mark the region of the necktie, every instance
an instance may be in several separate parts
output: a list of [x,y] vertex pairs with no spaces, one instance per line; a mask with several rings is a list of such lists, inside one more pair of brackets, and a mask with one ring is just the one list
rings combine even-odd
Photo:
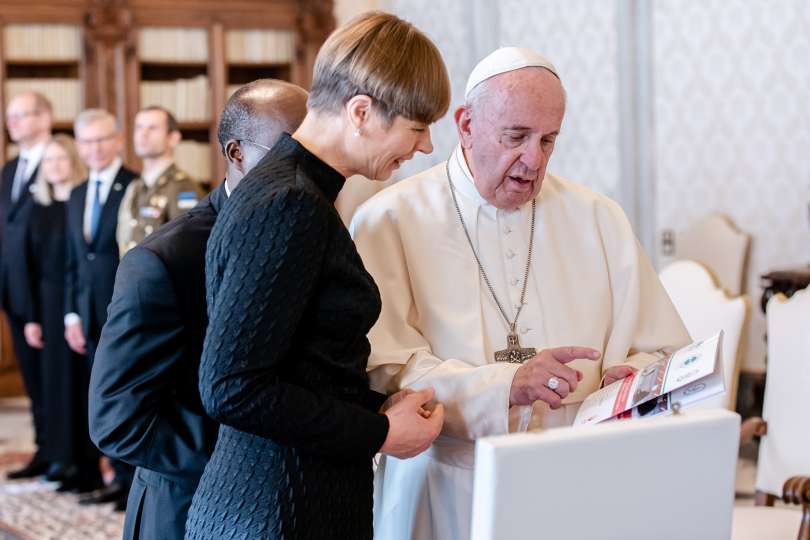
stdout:
[[19,199],[26,180],[25,175],[27,167],[27,160],[20,155],[15,173],[12,186],[12,203],[16,203]]
[[102,208],[100,197],[101,184],[101,180],[95,180],[95,192],[93,202],[91,209],[90,226],[90,237],[91,243],[95,238],[100,220]]

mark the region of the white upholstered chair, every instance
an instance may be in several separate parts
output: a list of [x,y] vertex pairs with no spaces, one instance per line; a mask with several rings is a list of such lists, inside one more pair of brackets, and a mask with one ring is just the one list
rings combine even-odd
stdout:
[[705,339],[715,335],[720,329],[724,331],[722,350],[723,373],[725,392],[694,405],[699,408],[708,408],[719,407],[735,410],[737,386],[739,375],[739,346],[742,341],[743,331],[750,304],[747,296],[731,298],[716,284],[712,276],[703,265],[696,261],[675,261],[660,272],[660,278],[693,340]]
[[[743,426],[743,438],[755,434],[761,436],[756,482],[758,505],[769,505],[750,508],[739,508],[735,510],[734,540],[753,538],[766,538],[776,540],[796,538],[797,525],[802,521],[801,539],[810,539],[810,290],[805,289],[796,293],[789,299],[780,294],[772,298],[767,305],[768,351],[768,366],[762,419],[748,419]],[[780,496],[784,501],[804,506],[804,514],[788,508],[768,508]],[[792,529],[793,534],[778,536],[776,531]]]
[[473,540],[508,540],[567,538],[580,540],[614,538],[629,540],[667,539],[716,540],[730,538],[736,462],[739,440],[739,416],[729,411],[713,410],[663,417],[611,422],[597,425],[554,429],[542,432],[486,438],[476,441],[476,451],[472,533]]
[[675,259],[680,260],[695,260],[706,266],[724,289],[733,296],[738,296],[742,293],[750,240],[750,236],[738,230],[729,217],[719,214],[715,214],[707,217],[688,228],[677,233],[675,247]]

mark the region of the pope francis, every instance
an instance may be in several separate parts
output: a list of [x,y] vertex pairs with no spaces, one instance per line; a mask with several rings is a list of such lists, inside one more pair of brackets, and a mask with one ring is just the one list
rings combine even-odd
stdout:
[[[620,208],[614,201],[546,171],[565,113],[565,93],[556,69],[546,58],[530,50],[510,47],[497,50],[476,65],[466,86],[465,103],[455,111],[459,143],[447,161],[378,193],[359,209],[350,226],[360,255],[380,288],[383,312],[369,334],[372,350],[368,365],[372,387],[381,392],[432,387],[445,408],[444,429],[429,451],[412,460],[382,459],[375,482],[374,531],[379,540],[466,540],[470,535],[475,438],[511,432],[570,425],[582,400],[602,384],[621,378],[650,362],[661,349],[686,345],[690,338]],[[578,463],[561,463],[560,467],[577,467]]]

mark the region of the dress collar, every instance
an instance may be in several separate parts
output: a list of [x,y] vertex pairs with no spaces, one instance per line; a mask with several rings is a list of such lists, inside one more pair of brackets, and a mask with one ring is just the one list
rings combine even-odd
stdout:
[[448,167],[450,178],[456,190],[462,194],[477,207],[494,207],[483,198],[478,191],[474,183],[473,177],[467,163],[460,144],[458,144],[450,156],[448,162]]
[[[518,208],[513,210],[502,210],[497,208],[481,196],[474,182],[473,177],[461,147],[459,143],[452,153],[448,161],[448,168],[452,182],[458,192],[462,193],[466,199],[472,203],[476,209],[486,213],[488,215],[495,216],[500,213],[507,214],[511,214],[516,211],[523,213],[530,213],[531,205],[531,201],[528,201]],[[540,193],[536,197],[539,207],[540,199]]]
[[104,184],[112,184],[122,165],[122,161],[120,157],[116,157],[109,165],[100,171],[90,172],[89,177],[92,182],[99,180]]
[[169,159],[166,160],[158,167],[148,175],[142,172],[141,177],[149,190],[157,184],[161,177],[171,174],[174,172],[175,165],[173,160]]
[[29,167],[32,163],[35,166],[40,162],[46,148],[48,142],[42,142],[30,148],[23,150],[21,149],[19,154],[21,158],[25,159]]
[[210,203],[213,208],[215,213],[219,213],[225,201],[229,198],[230,194],[225,180],[224,179],[220,186],[219,186],[210,193],[209,198]]
[[307,175],[320,189],[333,204],[345,182],[345,177],[306,148],[288,134],[284,132],[271,151],[277,155],[291,155],[295,157],[301,167]]

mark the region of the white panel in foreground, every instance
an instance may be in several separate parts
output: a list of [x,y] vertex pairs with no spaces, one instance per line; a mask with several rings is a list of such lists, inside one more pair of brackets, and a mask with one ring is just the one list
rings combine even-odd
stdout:
[[717,540],[730,538],[740,420],[737,414],[722,410],[693,412],[671,417],[613,422],[592,426],[551,430],[544,432],[486,438],[477,441],[472,532],[472,540],[573,539],[578,540],[620,538],[624,540],[661,539]]

